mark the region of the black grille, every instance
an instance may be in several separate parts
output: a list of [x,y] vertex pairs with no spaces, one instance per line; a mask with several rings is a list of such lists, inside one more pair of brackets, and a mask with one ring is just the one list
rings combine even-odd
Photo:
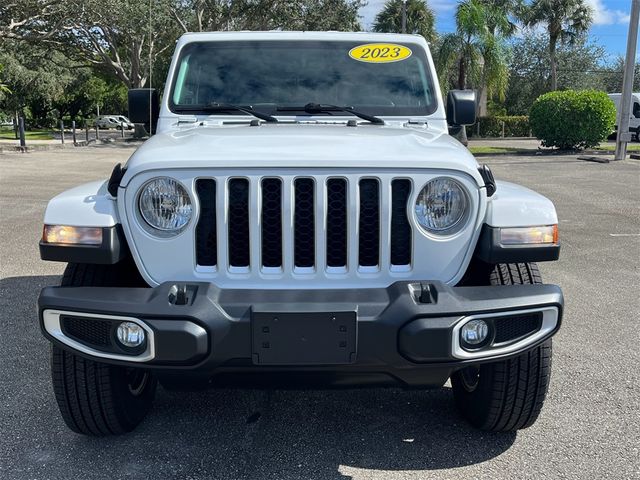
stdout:
[[67,336],[88,345],[100,350],[109,349],[112,345],[111,335],[112,325],[112,321],[93,318],[74,317],[61,315],[60,320],[63,333]]
[[262,265],[266,267],[282,267],[282,184],[281,180],[273,178],[267,178],[262,181]]
[[200,203],[200,215],[196,229],[196,261],[198,265],[205,266],[215,266],[217,263],[217,245],[216,222],[216,182],[212,179],[201,179],[196,181],[196,190]]
[[364,266],[374,266],[378,265],[379,259],[380,211],[379,192],[379,182],[375,179],[364,179],[360,181],[360,207],[359,230],[359,265]]
[[314,181],[310,178],[300,178],[295,181],[295,200],[294,223],[294,262],[296,267],[313,267],[315,259],[315,229],[314,200]]
[[[300,177],[292,180],[266,176],[253,182],[243,177],[196,179],[195,192],[199,199],[199,211],[195,232],[195,256],[197,265],[206,267],[225,266],[245,268],[281,268],[288,264],[286,255],[291,255],[294,267],[310,268],[320,264],[335,268],[344,268],[352,262],[364,267],[410,266],[413,258],[413,233],[407,206],[411,196],[412,182],[410,178],[393,179],[390,183],[374,177],[365,177],[352,182],[344,177],[334,177],[317,184],[313,177]],[[324,235],[326,250],[324,259],[316,262],[316,241],[320,240]],[[325,226],[318,231],[316,225],[319,202],[327,195],[322,219]],[[226,226],[223,231],[217,229],[217,221],[226,218]],[[350,237],[357,234],[357,245],[351,248]],[[382,199],[389,202],[382,219]],[[260,257],[259,265],[251,265],[253,255]],[[260,225],[256,232],[250,231],[252,221]],[[260,236],[253,246],[250,233]],[[288,239],[292,241],[289,251],[283,250]],[[284,198],[290,187],[292,199]],[[351,205],[351,196],[359,198]],[[388,236],[382,240],[382,230]],[[389,196],[381,194],[389,189]],[[252,252],[252,247],[261,250]],[[224,196],[224,201],[217,201]]]
[[247,179],[236,178],[229,181],[228,188],[228,223],[229,265],[236,267],[248,267],[250,263],[249,211],[249,183]]
[[412,249],[412,230],[407,215],[407,205],[411,189],[411,181],[406,179],[392,181],[392,193],[390,241],[390,259],[392,265],[407,265],[411,263]]
[[531,334],[540,329],[542,322],[542,312],[536,312],[534,313],[495,319],[494,326],[496,333],[494,340],[494,344],[509,342],[516,340]]
[[347,183],[345,179],[328,179],[327,184],[327,226],[326,231],[327,265],[330,267],[343,267],[347,265]]

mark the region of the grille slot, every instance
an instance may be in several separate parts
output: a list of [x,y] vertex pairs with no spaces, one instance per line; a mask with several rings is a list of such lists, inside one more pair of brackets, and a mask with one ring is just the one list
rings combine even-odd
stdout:
[[261,219],[262,263],[263,267],[270,267],[274,268],[282,266],[282,183],[280,179],[272,178],[266,178],[262,180],[262,215]]
[[196,229],[196,260],[198,265],[205,266],[217,266],[217,242],[216,219],[216,182],[212,179],[200,179],[196,181],[196,192],[199,198],[200,204],[200,215]]
[[498,344],[508,342],[512,342],[529,335],[540,329],[542,324],[542,312],[536,312],[534,313],[495,319],[494,324],[496,332],[494,340],[494,344]]
[[295,180],[294,188],[295,192],[294,229],[294,265],[297,267],[313,267],[315,263],[315,226],[314,201],[315,197],[314,192],[314,180],[310,178],[299,178]]
[[359,226],[359,266],[372,267],[379,265],[380,233],[380,189],[378,179],[364,179],[359,182],[360,192],[360,200],[359,205],[360,209]]
[[64,315],[60,315],[60,322],[64,335],[100,350],[110,350],[112,346],[111,333],[113,322],[109,320],[102,320],[94,318],[74,317]]
[[392,265],[410,265],[412,254],[412,229],[407,214],[407,206],[411,190],[411,181],[407,179],[396,179],[392,183],[391,225],[390,236],[390,260]]
[[327,267],[346,267],[347,263],[347,234],[348,230],[347,223],[347,183],[345,179],[335,178],[328,180],[326,185],[327,193],[327,226],[326,231]]
[[250,243],[249,220],[249,180],[242,178],[234,178],[229,180],[228,185],[228,228],[229,248],[229,264],[233,267],[250,267]]

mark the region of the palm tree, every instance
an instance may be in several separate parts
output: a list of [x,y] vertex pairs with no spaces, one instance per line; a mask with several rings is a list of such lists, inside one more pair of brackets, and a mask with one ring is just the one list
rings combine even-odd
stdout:
[[557,90],[557,61],[556,50],[558,42],[568,42],[572,44],[578,35],[586,32],[591,25],[593,17],[592,9],[582,0],[533,0],[532,4],[527,8],[524,14],[524,21],[527,26],[532,27],[539,25],[545,25],[549,36],[549,51],[551,64],[550,87],[552,91]]
[[[435,17],[426,0],[406,0],[406,32],[423,35],[428,42],[432,42],[436,39],[435,26]],[[402,32],[403,0],[389,0],[385,4],[382,10],[376,15],[373,27],[374,32],[398,33]]]
[[446,75],[454,68],[457,72],[455,84],[457,89],[464,89],[473,86],[482,88],[486,86],[487,94],[491,97],[496,96],[500,98],[504,98],[508,82],[508,68],[502,39],[513,32],[514,26],[509,20],[506,14],[500,15],[500,9],[491,2],[484,0],[464,0],[458,4],[455,17],[456,21],[456,32],[443,36],[437,56],[438,64],[440,68],[441,75]]

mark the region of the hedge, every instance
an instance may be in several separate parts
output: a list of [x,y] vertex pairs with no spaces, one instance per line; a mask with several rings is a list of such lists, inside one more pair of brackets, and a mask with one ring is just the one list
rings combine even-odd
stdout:
[[542,141],[542,145],[546,147],[556,147],[562,149],[576,149],[587,148],[596,146],[610,135],[614,128],[616,117],[615,105],[604,92],[589,90],[579,91],[567,90],[547,93],[539,97],[531,107],[529,118],[534,135]]
[[476,124],[469,128],[470,133],[474,136],[478,136],[478,124],[480,125],[480,137],[502,137],[502,125],[504,122],[504,137],[526,137],[530,136],[530,131],[529,120],[527,116],[489,116],[487,117],[479,117]]

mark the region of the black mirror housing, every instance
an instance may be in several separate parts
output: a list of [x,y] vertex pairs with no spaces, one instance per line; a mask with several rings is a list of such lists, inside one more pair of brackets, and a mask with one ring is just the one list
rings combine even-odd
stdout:
[[158,93],[156,89],[144,88],[128,90],[128,102],[129,118],[132,123],[140,124],[144,124],[152,135],[155,132],[159,116],[159,112],[160,106]]
[[458,126],[473,125],[476,121],[476,112],[477,108],[476,103],[476,94],[474,90],[450,90],[447,97],[446,113],[448,123],[453,126]]

